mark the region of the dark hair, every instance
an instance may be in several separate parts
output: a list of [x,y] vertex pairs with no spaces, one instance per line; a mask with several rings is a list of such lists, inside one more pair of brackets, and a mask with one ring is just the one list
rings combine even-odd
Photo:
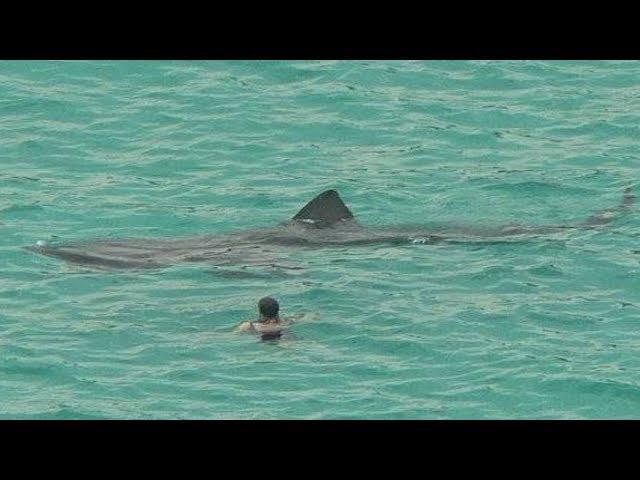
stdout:
[[277,301],[271,297],[265,297],[260,300],[258,304],[259,312],[264,316],[268,318],[273,318],[277,316],[279,311],[279,305]]

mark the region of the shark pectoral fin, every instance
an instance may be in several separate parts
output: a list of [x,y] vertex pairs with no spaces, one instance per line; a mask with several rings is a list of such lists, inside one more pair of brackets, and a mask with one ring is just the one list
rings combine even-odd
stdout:
[[313,224],[319,227],[323,227],[330,226],[339,221],[353,219],[353,215],[344,203],[336,190],[327,190],[317,196],[303,207],[291,220],[295,220]]
[[270,264],[256,264],[250,266],[246,265],[239,267],[231,267],[227,266],[221,267],[216,267],[208,272],[222,278],[237,279],[266,278],[287,278],[305,273],[306,270],[300,265],[289,262],[284,263]]

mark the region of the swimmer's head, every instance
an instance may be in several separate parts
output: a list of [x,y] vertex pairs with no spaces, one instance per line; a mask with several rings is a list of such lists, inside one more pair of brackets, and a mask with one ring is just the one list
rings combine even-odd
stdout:
[[259,312],[262,318],[267,319],[274,319],[278,317],[279,305],[277,301],[271,297],[264,297],[259,301],[258,306]]

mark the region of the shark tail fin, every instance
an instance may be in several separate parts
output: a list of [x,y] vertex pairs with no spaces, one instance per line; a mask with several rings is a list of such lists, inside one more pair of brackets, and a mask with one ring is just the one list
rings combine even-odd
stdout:
[[591,216],[582,224],[583,226],[592,227],[609,224],[621,215],[632,209],[636,201],[636,197],[633,187],[627,187],[624,191],[622,202],[616,207],[603,210]]

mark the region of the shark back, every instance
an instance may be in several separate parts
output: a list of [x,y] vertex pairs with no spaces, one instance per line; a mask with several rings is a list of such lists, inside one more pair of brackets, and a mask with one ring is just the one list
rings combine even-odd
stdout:
[[342,200],[336,190],[327,190],[317,196],[305,205],[291,220],[298,221],[310,224],[320,228],[330,227],[339,222],[349,220],[353,220],[354,216]]

